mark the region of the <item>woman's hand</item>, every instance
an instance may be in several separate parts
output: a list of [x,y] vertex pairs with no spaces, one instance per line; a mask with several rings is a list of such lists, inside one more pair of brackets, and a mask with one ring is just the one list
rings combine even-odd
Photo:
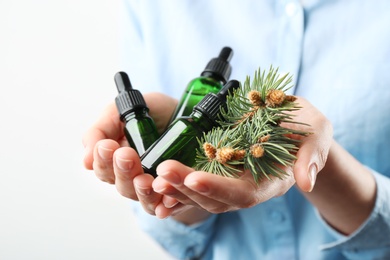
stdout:
[[[139,157],[135,150],[129,147],[123,131],[124,124],[120,121],[118,112],[114,103],[107,107],[101,117],[87,132],[83,138],[83,142],[85,149],[84,165],[86,169],[93,170],[98,178],[103,181],[115,185],[120,194],[132,200],[139,200],[148,213],[154,214],[155,205],[161,202],[162,195],[153,191],[152,187],[153,177],[143,172]],[[150,114],[153,118],[158,129],[161,133],[165,128],[167,123],[177,104],[176,100],[165,95],[156,93],[152,93],[144,97],[150,109]]]
[[[272,178],[272,181],[265,180],[256,185],[250,173],[246,172],[238,179],[223,177],[200,171],[196,171],[174,160],[168,160],[160,164],[157,169],[158,178],[154,179],[151,175],[144,174],[138,154],[128,146],[123,131],[123,125],[119,120],[118,113],[114,104],[110,105],[99,120],[86,134],[83,139],[86,153],[84,160],[85,167],[94,171],[97,177],[101,180],[115,185],[120,194],[133,200],[139,200],[146,212],[162,218],[173,216],[187,225],[203,220],[212,213],[220,213],[250,207],[284,194],[296,183],[305,196],[319,211],[328,222],[341,232],[348,234],[354,231],[369,215],[375,201],[375,182],[370,172],[358,162],[332,139],[332,125],[317,109],[304,99],[298,97],[297,101],[303,109],[295,112],[295,121],[306,123],[310,126],[299,124],[283,124],[287,127],[313,133],[306,137],[296,136],[302,140],[294,167],[284,169],[291,175],[284,179]],[[176,106],[177,101],[165,95],[155,93],[144,96],[160,133],[164,130]],[[317,179],[316,189],[313,189]],[[320,171],[320,178],[316,178]]]
[[[309,124],[310,126],[298,124],[286,124],[283,126],[314,133],[307,137],[303,137],[300,149],[297,155],[298,158],[293,168],[287,168],[286,170],[290,175],[286,178],[282,180],[272,177],[272,181],[265,180],[256,185],[250,173],[246,172],[238,179],[223,177],[204,172],[194,170],[176,161],[170,160],[164,162],[159,165],[157,169],[158,176],[153,183],[153,189],[157,192],[180,202],[181,204],[194,207],[212,213],[218,213],[251,207],[275,197],[285,194],[296,182],[298,186],[302,191],[307,192],[312,191],[315,183],[317,173],[324,167],[330,147],[332,143],[332,128],[330,122],[314,107],[310,103],[300,97],[297,101],[303,109],[296,112],[295,120]],[[171,204],[171,199],[165,198],[162,202],[157,205],[156,210],[159,216],[164,217],[169,214],[167,210]],[[200,220],[194,217],[193,221],[186,219],[185,223],[192,223]],[[180,214],[175,217],[180,218]]]
[[[118,113],[114,104],[110,105],[99,120],[85,135],[83,141],[86,151],[84,162],[86,169],[93,169],[97,177],[103,181],[116,185],[118,192],[122,195],[133,200],[139,200],[147,213],[163,218],[173,215],[182,222],[190,224],[202,220],[211,213],[219,213],[254,206],[276,196],[281,196],[293,186],[296,180],[299,187],[304,191],[311,191],[315,182],[316,173],[324,166],[332,137],[332,131],[329,123],[321,113],[303,99],[298,100],[302,108],[297,115],[296,120],[310,124],[310,127],[298,124],[291,124],[285,126],[315,133],[303,139],[294,169],[288,167],[286,171],[291,174],[283,180],[276,178],[256,184],[250,173],[246,172],[241,178],[237,179],[223,177],[204,172],[198,172],[176,161],[170,160],[163,162],[157,169],[158,176],[155,180],[149,174],[144,174],[142,168],[138,154],[132,149],[128,147],[123,131],[123,125],[119,119]],[[144,96],[150,110],[150,114],[154,119],[159,130],[163,131],[176,105],[176,100],[161,94],[154,93]]]

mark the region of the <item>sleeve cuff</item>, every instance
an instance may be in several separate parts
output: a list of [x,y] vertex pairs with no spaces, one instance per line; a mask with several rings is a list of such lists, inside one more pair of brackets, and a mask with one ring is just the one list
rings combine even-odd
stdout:
[[[333,249],[342,250],[345,255],[349,255],[348,257],[352,259],[364,259],[365,252],[371,256],[375,252],[375,256],[380,251],[382,255],[390,256],[390,241],[389,237],[390,231],[390,179],[376,172],[372,171],[376,181],[377,187],[376,201],[373,210],[368,218],[355,232],[348,236],[346,236],[338,232],[328,225],[320,215],[318,211],[316,212],[324,226],[328,231],[336,240],[333,242],[325,244],[319,247],[322,250],[328,250]],[[358,255],[360,256],[358,258],[354,257]]]
[[133,203],[134,212],[142,229],[152,237],[168,252],[179,259],[187,259],[202,255],[214,231],[213,225],[218,215],[213,215],[204,221],[194,225],[188,226],[171,218],[163,219],[159,219],[144,212],[141,206],[137,203]]

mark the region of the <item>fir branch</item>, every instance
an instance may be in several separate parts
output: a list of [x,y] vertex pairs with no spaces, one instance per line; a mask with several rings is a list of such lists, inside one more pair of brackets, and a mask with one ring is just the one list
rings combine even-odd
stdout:
[[243,84],[226,98],[227,109],[221,111],[220,127],[204,134],[202,138],[198,140],[200,147],[197,151],[196,164],[194,168],[227,177],[239,177],[244,170],[249,170],[256,183],[265,178],[271,180],[271,175],[281,179],[288,174],[284,168],[292,166],[296,158],[295,154],[299,151],[300,140],[291,138],[293,135],[305,136],[310,133],[287,128],[281,126],[282,123],[307,124],[294,121],[292,112],[301,109],[295,101],[296,97],[286,95],[285,92],[292,87],[292,77],[287,74],[280,76],[277,69],[271,66],[268,71],[258,69],[254,74],[253,81],[248,75]]
[[[196,165],[195,168],[200,170],[213,173],[224,176],[231,177],[235,177],[240,173],[242,169],[238,167],[243,164],[242,158],[235,157],[234,151],[241,151],[242,150],[240,145],[241,141],[241,137],[234,135],[235,131],[227,130],[227,131],[221,128],[215,128],[208,133],[209,134],[204,134],[203,138],[198,141],[201,148],[197,149]],[[229,161],[225,162],[221,162],[217,155],[213,156],[209,156],[206,151],[204,146],[205,142],[211,145],[215,148],[216,153],[222,149],[227,148],[231,148],[233,151],[233,153]]]

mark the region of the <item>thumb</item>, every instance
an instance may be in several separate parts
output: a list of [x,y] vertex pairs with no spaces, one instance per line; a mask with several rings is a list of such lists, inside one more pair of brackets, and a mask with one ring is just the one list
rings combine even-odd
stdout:
[[325,165],[328,155],[330,147],[333,142],[333,128],[331,122],[318,110],[306,100],[302,98],[299,98],[299,104],[302,106],[302,110],[296,114],[296,120],[299,122],[307,122],[309,126],[297,125],[294,126],[301,130],[312,133],[300,140],[302,140],[300,148],[297,154],[297,159],[293,168],[294,176],[297,184],[300,189],[305,192],[310,192],[313,190],[318,172],[320,172]]
[[320,139],[322,138],[313,134],[310,136],[306,137],[299,150],[297,154],[297,161],[295,162],[293,170],[295,179],[298,186],[302,191],[307,192],[311,192],[315,186],[316,178],[318,173],[325,165],[327,158],[330,146],[332,141],[322,140]]

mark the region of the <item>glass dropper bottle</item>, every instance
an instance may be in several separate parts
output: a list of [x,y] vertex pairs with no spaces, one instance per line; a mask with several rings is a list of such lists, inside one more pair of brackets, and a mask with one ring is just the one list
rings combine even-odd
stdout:
[[145,173],[148,173],[155,177],[157,176],[156,171],[157,166],[162,162],[168,159],[174,159],[188,166],[192,167],[195,162],[196,150],[199,146],[198,139],[213,128],[219,126],[218,120],[220,120],[221,109],[226,109],[226,98],[229,93],[238,88],[240,84],[237,80],[232,80],[227,83],[224,86],[217,94],[213,93],[208,94],[193,108],[193,112],[189,116],[179,118],[172,122],[168,128],[163,134],[141,157],[141,162]]
[[210,93],[217,93],[221,90],[223,86],[228,80],[231,74],[232,69],[230,63],[230,61],[233,55],[233,50],[229,47],[223,47],[220,52],[218,56],[210,60],[203,71],[201,73],[199,77],[195,78],[188,83],[185,90],[171,119],[172,121],[183,116],[189,116],[192,112],[194,106],[200,102],[204,96]]
[[124,132],[130,146],[137,151],[140,156],[157,140],[159,136],[153,120],[148,113],[149,110],[140,91],[133,89],[128,75],[124,72],[119,72],[115,74],[114,79],[119,93],[115,100],[118,111],[120,116],[120,120],[125,123]]

